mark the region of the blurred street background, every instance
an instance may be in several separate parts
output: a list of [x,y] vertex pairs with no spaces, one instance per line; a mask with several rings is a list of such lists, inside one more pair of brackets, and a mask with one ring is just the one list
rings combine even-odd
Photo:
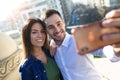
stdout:
[[[110,10],[120,8],[120,0],[0,0],[0,43],[0,80],[20,80],[19,74],[18,71],[19,65],[21,61],[22,57],[21,55],[22,51],[21,44],[21,33],[22,27],[27,18],[34,17],[39,18],[43,16],[41,14],[46,10],[50,8],[58,10],[61,13],[62,17],[63,18],[66,25],[67,32],[70,33],[70,29],[67,28],[69,27],[86,24],[89,23],[101,20],[103,19],[105,14]],[[111,63],[110,61],[105,58],[95,58],[94,63],[95,61],[95,65],[101,74],[105,75],[103,76],[111,80],[120,80],[120,76],[117,74],[120,74],[120,62],[115,63]]]
[[104,58],[98,58],[94,59],[94,62],[97,69],[100,73],[101,74],[103,74],[101,75],[109,80],[120,80],[120,61],[118,62],[114,62],[114,63],[109,60],[110,59]]

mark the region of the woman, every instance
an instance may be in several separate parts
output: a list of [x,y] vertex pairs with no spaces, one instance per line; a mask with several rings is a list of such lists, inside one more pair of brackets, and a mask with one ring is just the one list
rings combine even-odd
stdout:
[[60,73],[58,68],[55,62],[51,56],[50,57],[49,48],[48,39],[47,34],[45,30],[45,26],[46,26],[44,22],[39,19],[36,19],[32,18],[34,19],[29,19],[27,20],[25,25],[23,26],[22,33],[22,37],[24,53],[25,60],[20,66],[21,79],[24,80],[60,80]]

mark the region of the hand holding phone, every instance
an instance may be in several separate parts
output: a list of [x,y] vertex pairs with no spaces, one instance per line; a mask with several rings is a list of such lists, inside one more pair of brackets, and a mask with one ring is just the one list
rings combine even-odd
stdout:
[[[114,27],[102,27],[101,22],[102,21],[97,21],[99,22],[96,22],[84,25],[82,27],[80,26],[79,28],[79,26],[73,29],[72,34],[74,37],[77,48],[78,53],[81,54],[85,54],[95,50],[103,47],[109,45],[120,42],[120,28]],[[103,41],[102,39],[102,35],[103,35],[105,34],[109,34],[107,35],[112,34],[117,34],[117,37],[114,38],[107,41]]]

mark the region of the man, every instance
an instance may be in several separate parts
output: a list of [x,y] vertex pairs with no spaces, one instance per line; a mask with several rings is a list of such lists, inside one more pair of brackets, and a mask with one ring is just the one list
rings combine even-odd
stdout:
[[[56,53],[54,56],[58,66],[60,69],[63,76],[64,80],[103,80],[101,76],[102,75],[99,75],[97,71],[96,71],[91,59],[93,58],[92,55],[97,55],[104,56],[103,51],[102,53],[102,49],[97,50],[90,54],[86,53],[85,55],[80,55],[77,53],[75,43],[72,35],[68,34],[65,29],[65,24],[62,19],[60,13],[58,11],[54,10],[50,9],[52,10],[47,10],[45,14],[44,15],[44,20],[47,26],[46,25],[46,29],[48,33],[51,37],[53,40],[52,39],[52,44],[56,43],[55,44],[57,48]],[[107,22],[107,19],[104,23],[103,21],[103,26],[105,26],[110,25],[109,20]],[[107,40],[107,37],[106,36],[110,37],[109,38],[110,40],[111,36],[105,35],[103,37],[104,40]],[[115,16],[108,16],[107,14],[106,18],[111,18],[111,21],[113,20],[112,17],[114,17]],[[115,17],[119,17],[120,17],[120,14],[117,14],[119,15]],[[120,25],[119,22],[118,25]],[[113,51],[110,52],[113,53]],[[119,56],[119,54],[116,55]],[[118,58],[117,60],[120,58],[116,57]],[[118,11],[119,12],[120,12],[120,10]],[[114,24],[113,26],[115,26]]]

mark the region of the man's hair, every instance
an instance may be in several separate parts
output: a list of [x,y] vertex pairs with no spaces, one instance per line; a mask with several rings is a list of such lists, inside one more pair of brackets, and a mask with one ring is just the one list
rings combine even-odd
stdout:
[[49,9],[46,11],[45,12],[42,16],[42,20],[44,21],[49,17],[54,14],[57,14],[62,18],[60,14],[57,10],[51,9]]

